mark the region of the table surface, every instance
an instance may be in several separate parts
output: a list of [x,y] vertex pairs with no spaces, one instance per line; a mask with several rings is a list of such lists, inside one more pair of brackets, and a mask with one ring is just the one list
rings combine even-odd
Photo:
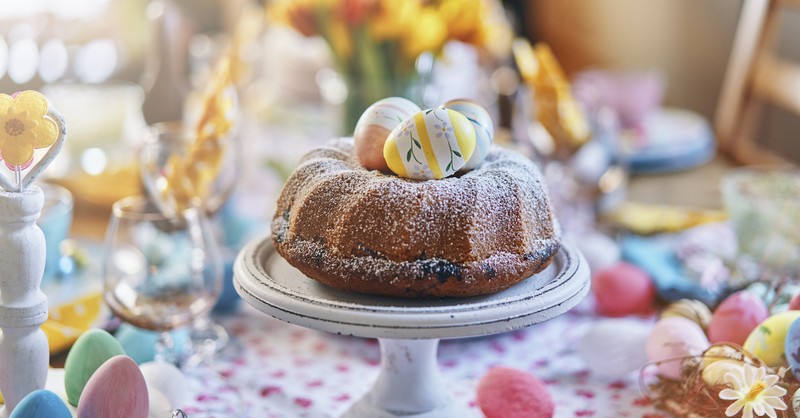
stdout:
[[[244,406],[239,417],[337,417],[369,390],[378,374],[380,366],[379,346],[376,339],[336,335],[289,324],[268,316],[243,303],[236,313],[219,319],[235,338],[210,366],[218,374],[209,374],[196,393],[197,406],[186,411],[193,417],[230,417],[236,404]],[[591,312],[591,300],[587,299],[570,312],[545,322],[515,331],[482,337],[441,340],[438,353],[438,363],[453,398],[468,407],[474,417],[483,417],[475,401],[475,391],[480,378],[493,366],[508,366],[527,371],[543,381],[554,399],[556,417],[642,417],[655,418],[667,416],[654,408],[640,390],[638,373],[634,372],[622,378],[609,379],[594,375],[586,366],[577,351],[580,339],[596,318]]]

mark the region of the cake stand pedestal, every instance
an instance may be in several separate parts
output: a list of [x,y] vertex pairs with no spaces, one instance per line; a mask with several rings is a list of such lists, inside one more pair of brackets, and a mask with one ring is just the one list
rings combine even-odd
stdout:
[[250,304],[259,310],[278,319],[301,326],[342,335],[349,335],[379,339],[381,350],[381,371],[371,390],[345,413],[348,418],[392,418],[397,417],[434,418],[460,418],[468,415],[467,411],[450,400],[437,364],[436,354],[439,339],[489,335],[515,330],[553,318],[574,307],[589,291],[589,270],[586,261],[576,248],[564,243],[550,266],[540,273],[504,291],[493,295],[461,299],[419,300],[374,296],[336,290],[308,278],[286,262],[275,250],[270,235],[250,241],[238,255],[234,267],[234,283],[239,294]]

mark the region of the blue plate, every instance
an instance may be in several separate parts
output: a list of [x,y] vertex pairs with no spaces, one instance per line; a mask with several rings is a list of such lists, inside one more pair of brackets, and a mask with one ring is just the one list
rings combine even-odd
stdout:
[[623,156],[629,164],[629,168],[632,173],[661,173],[678,171],[696,167],[709,161],[714,156],[716,148],[713,133],[707,121],[701,115],[688,110],[673,108],[664,108],[647,117],[643,123],[645,135],[643,144],[627,152],[623,152]]

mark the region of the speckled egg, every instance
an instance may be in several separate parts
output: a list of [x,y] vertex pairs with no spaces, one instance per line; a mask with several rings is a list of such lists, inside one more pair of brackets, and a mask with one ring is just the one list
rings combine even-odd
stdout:
[[112,357],[125,354],[124,350],[118,341],[106,331],[99,329],[93,329],[81,334],[70,350],[65,361],[64,373],[65,387],[69,403],[76,407],[85,386],[91,377],[100,366]]
[[474,100],[466,99],[455,99],[446,102],[443,107],[454,110],[464,115],[472,124],[475,131],[476,147],[474,152],[462,169],[463,171],[470,170],[478,166],[485,158],[493,141],[494,135],[494,122],[488,110],[482,105]]
[[101,365],[87,383],[78,405],[77,418],[147,418],[149,413],[149,400],[147,386],[137,364],[129,357],[123,355],[113,357]]
[[476,147],[475,130],[467,118],[455,110],[438,107],[419,112],[404,121],[391,132],[384,146],[384,157],[390,170],[401,177],[420,180],[439,179],[452,175],[462,168],[472,155]]
[[500,366],[492,368],[480,379],[476,392],[476,398],[478,405],[486,418],[549,418],[553,417],[555,406],[554,402],[544,383],[534,376],[521,370],[509,367]]
[[592,278],[592,291],[595,296],[597,314],[613,317],[652,313],[652,307],[655,294],[655,287],[649,275],[643,270],[635,265],[624,262],[619,262],[595,273]]
[[682,365],[684,357],[697,355],[705,351],[710,345],[702,329],[695,323],[683,317],[670,317],[660,319],[654,326],[646,342],[646,352],[650,362],[661,362],[657,365],[659,374],[664,377],[676,380],[680,378]]
[[712,317],[712,313],[706,304],[701,301],[693,299],[682,299],[668,305],[661,313],[661,317],[680,316],[691,320],[701,326],[704,330],[707,329]]
[[361,165],[368,169],[373,170],[389,171],[383,153],[384,145],[390,133],[405,120],[421,110],[419,106],[409,100],[399,97],[389,97],[376,102],[366,109],[357,122],[353,135],[356,155]]
[[762,300],[752,292],[744,291],[739,291],[727,297],[714,311],[708,327],[708,335],[711,343],[728,342],[742,345],[756,326],[768,317],[768,311]]
[[765,362],[769,367],[778,367],[784,364],[784,355],[785,343],[788,331],[791,325],[796,319],[800,317],[800,311],[786,311],[771,316],[758,325],[749,335],[743,345],[744,349],[748,351]]
[[54,393],[47,390],[37,390],[27,395],[19,402],[8,418],[40,418],[44,417],[51,418],[72,418],[72,415],[65,402]]
[[791,367],[793,374],[800,380],[800,321],[795,320],[788,329],[785,344],[785,355],[788,363]]

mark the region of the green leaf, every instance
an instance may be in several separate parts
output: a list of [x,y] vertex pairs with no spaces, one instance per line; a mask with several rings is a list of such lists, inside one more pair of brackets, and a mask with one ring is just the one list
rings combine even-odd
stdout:
[[408,163],[411,159],[412,153],[412,149],[410,148],[407,154],[407,161]]
[[453,152],[456,156],[461,157],[462,157],[461,153],[457,151],[453,150]]
[[431,112],[435,110],[433,107],[432,109],[428,109],[425,113],[426,115],[431,113]]
[[447,166],[445,171],[451,171],[452,169],[452,162],[450,162]]
[[421,145],[420,142],[415,139],[412,138],[413,141],[416,146],[421,149]]

